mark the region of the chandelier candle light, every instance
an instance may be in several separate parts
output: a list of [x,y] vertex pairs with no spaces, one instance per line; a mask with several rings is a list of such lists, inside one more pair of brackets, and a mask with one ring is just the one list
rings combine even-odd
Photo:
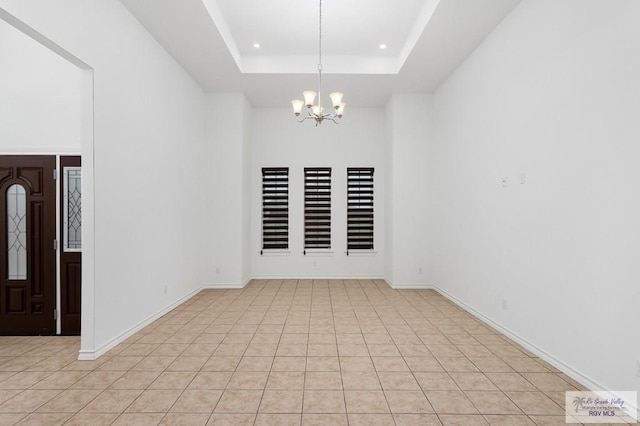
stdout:
[[[307,109],[307,115],[296,121],[302,122],[308,119],[315,119],[316,126],[321,123],[326,119],[338,124],[343,115],[344,109],[346,104],[342,101],[343,93],[337,92],[330,93],[330,97],[333,105],[333,111],[325,113],[321,98],[322,84],[322,73],[323,69],[322,62],[322,0],[319,3],[319,61],[318,65],[319,81],[319,86],[317,95],[315,91],[307,91],[303,92],[304,101],[300,100],[295,100],[291,101],[293,107],[293,111],[296,117],[300,117],[304,105]],[[318,98],[318,104],[314,105],[316,94]]]

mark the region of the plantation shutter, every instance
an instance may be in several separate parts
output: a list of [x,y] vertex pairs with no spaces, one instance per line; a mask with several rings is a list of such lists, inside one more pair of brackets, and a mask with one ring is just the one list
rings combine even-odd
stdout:
[[288,176],[289,168],[262,168],[262,195],[263,199],[262,208],[262,238],[263,242],[262,247],[263,250],[274,249],[288,249]]
[[373,207],[373,168],[347,168],[347,250],[354,249],[373,249],[374,214]]
[[331,249],[331,168],[304,168],[305,177],[304,208],[304,249]]

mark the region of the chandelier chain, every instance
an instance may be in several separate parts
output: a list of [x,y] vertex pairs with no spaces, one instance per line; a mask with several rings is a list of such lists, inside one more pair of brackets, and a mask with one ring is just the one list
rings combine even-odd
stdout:
[[319,0],[319,61],[318,65],[319,79],[319,92],[318,90],[319,105],[321,109],[321,99],[320,99],[322,88],[322,72],[323,68],[322,63],[322,0]]
[[319,65],[318,63],[319,69],[322,67],[322,0],[320,0],[319,3]]

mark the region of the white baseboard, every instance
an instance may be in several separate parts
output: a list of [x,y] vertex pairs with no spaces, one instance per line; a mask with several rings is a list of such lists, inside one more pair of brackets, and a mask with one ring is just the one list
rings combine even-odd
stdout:
[[378,279],[383,279],[383,277],[379,275],[329,275],[307,275],[303,274],[285,275],[280,274],[274,275],[262,274],[264,275],[257,275],[251,278],[255,280],[262,279],[260,280],[270,279],[274,280],[279,279],[342,279],[346,280],[359,279],[365,280]]
[[[523,337],[489,317],[481,313],[471,306],[440,288],[436,286],[431,286],[431,288],[483,322],[494,328],[531,352],[541,359],[550,364],[590,390],[595,391],[605,390],[615,395],[615,391],[610,390],[580,371],[558,359],[541,348],[533,344]],[[640,408],[636,402],[631,403],[631,409],[638,413],[638,418],[640,418]]]
[[168,306],[144,320],[133,326],[124,332],[116,336],[94,350],[79,350],[78,360],[95,360],[142,329],[153,322],[172,310],[201,291],[203,288],[198,288],[175,301]]
[[201,290],[208,289],[241,289],[245,287],[253,278],[249,277],[250,278],[245,278],[242,282],[230,283],[212,283],[204,284],[201,288]]
[[387,285],[393,289],[401,290],[406,289],[423,289],[427,290],[431,289],[431,290],[435,289],[433,285],[429,284],[421,283],[393,283],[388,279],[384,277],[384,281],[388,284]]
[[91,361],[96,359],[100,356],[96,356],[96,351],[90,350],[79,350],[78,353],[78,357],[77,359],[81,361]]
[[200,290],[211,289],[217,289],[221,290],[226,289],[241,289],[245,287],[246,286],[246,282],[244,283],[212,283],[203,285],[200,289]]

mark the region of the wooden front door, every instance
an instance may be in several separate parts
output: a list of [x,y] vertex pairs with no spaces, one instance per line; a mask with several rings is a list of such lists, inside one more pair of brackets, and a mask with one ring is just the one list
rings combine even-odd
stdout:
[[60,271],[61,283],[60,287],[61,303],[61,334],[70,335],[80,335],[81,297],[81,179],[81,156],[61,156],[60,161],[60,224],[62,244],[62,249],[60,253]]
[[54,317],[56,272],[55,240],[56,230],[55,222],[56,194],[54,175],[55,156],[0,156],[0,334],[27,335],[53,335],[56,330]]

